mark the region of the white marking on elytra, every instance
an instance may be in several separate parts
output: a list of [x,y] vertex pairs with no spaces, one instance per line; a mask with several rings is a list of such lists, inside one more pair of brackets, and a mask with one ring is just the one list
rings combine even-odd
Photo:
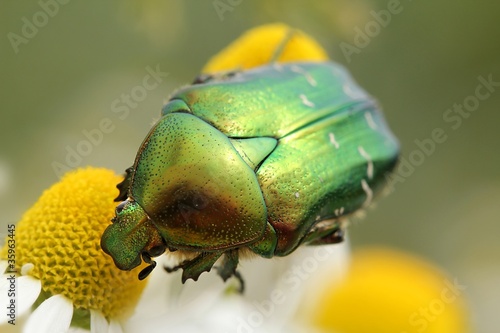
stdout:
[[373,196],[373,192],[364,178],[361,181],[361,185],[366,195],[366,199],[362,206],[366,207],[369,206],[372,200]]
[[315,104],[307,99],[307,98],[304,94],[300,94],[299,96],[302,102],[305,106],[311,107],[311,108],[315,106]]
[[300,195],[299,192],[295,192],[295,197],[298,198],[299,198]]
[[336,140],[334,134],[330,132],[329,135],[330,142],[334,145],[336,149],[339,149],[340,145],[339,144]]
[[324,179],[322,177],[318,176],[319,179],[322,184],[324,181]]
[[344,93],[354,99],[357,99],[366,97],[365,93],[359,88],[357,88],[353,86],[350,84],[347,83],[343,85],[343,89]]
[[317,83],[315,79],[306,71],[302,68],[296,65],[293,65],[290,67],[293,72],[304,75],[306,79],[311,86],[316,87],[317,85]]
[[358,146],[358,151],[362,157],[366,159],[367,161],[367,175],[369,179],[372,179],[373,177],[373,162],[370,156],[364,149],[362,146]]
[[366,111],[364,115],[369,127],[374,130],[378,129],[377,128],[377,125],[374,120],[371,113],[372,112]]
[[344,212],[344,207],[340,207],[340,208],[334,210],[335,215],[337,216],[341,216]]

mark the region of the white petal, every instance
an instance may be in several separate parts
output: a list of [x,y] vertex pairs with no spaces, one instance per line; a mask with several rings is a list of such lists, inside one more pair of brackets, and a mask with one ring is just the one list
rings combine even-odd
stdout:
[[[15,316],[19,317],[25,313],[33,304],[40,294],[41,284],[39,280],[29,276],[23,276],[19,277],[12,275],[12,276],[6,274],[1,276],[0,287],[0,295],[5,295],[5,301],[2,301],[0,305],[1,309],[5,309],[11,304],[11,300],[14,300],[15,312]],[[11,318],[3,314],[0,317],[0,324],[5,323]],[[11,288],[11,281],[14,281],[15,287]],[[13,277],[13,280],[9,279]]]
[[[172,293],[172,287],[182,280],[179,274],[165,274],[163,270],[155,269],[148,278],[147,284],[141,295],[139,302],[136,307],[134,313],[130,319],[135,319],[142,320],[145,316],[149,316],[153,313],[161,313],[168,310],[178,297],[174,299],[170,297]],[[178,263],[173,259],[164,255],[156,258],[157,267],[170,266],[174,266]]]
[[[6,308],[9,305],[10,301],[8,298],[3,299],[4,295],[8,296],[8,292],[10,284],[9,280],[7,280],[8,276],[9,275],[1,275],[0,286],[0,295],[2,295],[2,301],[0,302],[0,306],[2,310]],[[6,323],[10,318],[8,317],[4,314],[3,313],[0,317],[0,324]]]
[[70,325],[73,313],[73,306],[71,301],[62,295],[55,295],[44,301],[30,316],[24,328],[23,333],[57,333],[66,332]]
[[120,323],[114,320],[111,320],[108,331],[108,333],[123,333],[122,327],[121,327]]
[[91,324],[90,322],[91,329],[91,333],[107,333],[109,329],[109,325],[106,319],[103,314],[99,311],[94,310],[90,310],[91,316]]
[[0,260],[0,275],[3,274],[8,266],[8,262],[4,260]]
[[40,293],[41,289],[41,281],[33,277],[29,276],[22,276],[17,279],[18,296],[17,301],[18,301],[17,314],[15,315],[19,316],[23,315],[27,310],[29,310],[38,297]]
[[[302,253],[318,260],[318,266],[316,270],[310,273],[310,275],[307,279],[302,281],[300,285],[295,292],[295,297],[293,295],[287,295],[287,307],[277,308],[281,311],[274,316],[279,317],[284,321],[289,317],[293,316],[293,313],[297,313],[297,309],[301,307],[301,317],[307,317],[311,318],[315,315],[309,312],[314,308],[311,304],[317,304],[324,293],[323,286],[327,283],[334,285],[338,284],[347,273],[350,262],[350,245],[347,237],[343,243],[331,245],[324,245],[316,247],[304,247],[306,251]],[[297,264],[302,266],[302,268],[306,268],[306,257],[302,256]]]

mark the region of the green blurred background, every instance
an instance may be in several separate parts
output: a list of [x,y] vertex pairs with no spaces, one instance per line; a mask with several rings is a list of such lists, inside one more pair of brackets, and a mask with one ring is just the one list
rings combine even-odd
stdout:
[[[355,46],[358,33],[376,22],[371,12],[386,9],[391,1],[347,0],[325,1],[228,1],[72,1],[58,6],[58,12],[45,21],[39,1],[0,1],[0,94],[2,107],[0,113],[0,232],[5,233],[7,224],[18,221],[25,210],[31,206],[42,191],[58,180],[52,162],[66,163],[67,147],[74,149],[85,137],[82,131],[96,129],[103,118],[109,118],[114,126],[79,164],[108,167],[121,172],[132,163],[138,147],[172,90],[191,81],[209,58],[246,30],[257,25],[279,21],[304,30],[319,41],[336,61],[344,64],[362,86],[379,100],[391,127],[401,142],[405,159],[418,149],[414,141],[428,139],[435,128],[442,128],[447,137],[404,181],[395,184],[393,193],[368,212],[367,217],[351,225],[350,238],[354,249],[370,244],[382,244],[413,252],[435,262],[466,287],[466,295],[477,332],[498,332],[500,296],[500,156],[498,147],[500,143],[500,86],[455,130],[443,118],[445,111],[475,93],[479,75],[500,82],[500,2],[476,1],[402,1],[389,23],[372,33],[368,43],[348,58],[340,47],[346,43]],[[141,83],[149,67],[157,67],[169,75],[122,119],[112,111],[112,102]],[[15,47],[11,44],[12,33],[22,37],[26,21],[39,23],[38,31]],[[213,3],[226,4],[225,11],[219,6],[219,13]]]

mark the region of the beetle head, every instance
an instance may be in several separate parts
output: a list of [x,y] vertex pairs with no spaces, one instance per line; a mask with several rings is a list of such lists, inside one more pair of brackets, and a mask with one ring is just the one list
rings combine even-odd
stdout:
[[122,270],[131,270],[141,264],[141,257],[149,266],[143,269],[139,274],[139,279],[145,279],[157,264],[150,258],[161,255],[165,251],[166,247],[158,231],[145,212],[137,202],[127,199],[119,204],[116,208],[116,215],[112,220],[113,224],[107,227],[101,239],[101,247],[105,253],[109,254],[113,259],[116,266]]

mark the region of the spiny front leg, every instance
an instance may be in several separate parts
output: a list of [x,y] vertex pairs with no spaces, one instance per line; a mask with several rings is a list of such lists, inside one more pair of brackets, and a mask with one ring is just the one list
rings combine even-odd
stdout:
[[125,173],[124,180],[121,182],[116,186],[119,191],[119,195],[113,200],[116,202],[120,202],[126,200],[128,196],[128,191],[130,186],[131,176],[132,178],[133,167],[130,167],[125,170]]
[[181,269],[183,270],[182,277],[182,283],[185,283],[187,279],[192,279],[195,281],[197,281],[200,275],[204,272],[209,272],[215,263],[219,258],[222,254],[222,252],[203,252],[193,259],[186,260],[182,262],[178,265],[173,267],[164,267],[165,270],[170,273]]
[[238,250],[232,250],[225,252],[203,252],[198,256],[193,259],[186,260],[175,266],[171,267],[163,267],[169,273],[182,269],[183,270],[182,277],[182,284],[190,278],[196,281],[203,272],[209,272],[217,260],[224,254],[223,260],[220,266],[216,267],[219,277],[220,275],[224,282],[232,276],[238,279],[240,286],[238,292],[243,293],[245,284],[241,274],[236,269],[238,262]]

